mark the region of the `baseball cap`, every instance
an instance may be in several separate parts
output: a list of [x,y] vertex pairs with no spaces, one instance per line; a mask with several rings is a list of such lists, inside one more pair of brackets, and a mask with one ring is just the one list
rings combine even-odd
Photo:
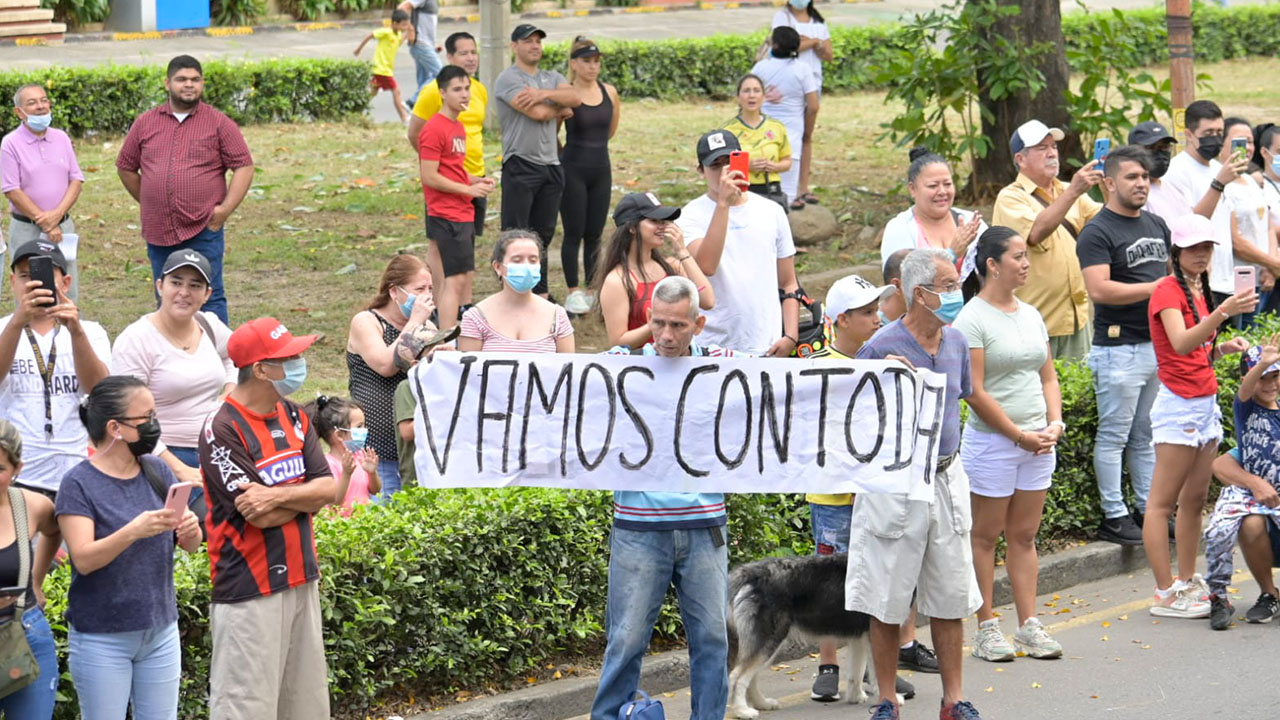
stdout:
[[645,193],[630,193],[621,198],[616,207],[612,216],[617,226],[622,226],[644,218],[659,220],[676,220],[682,212],[679,207],[662,205],[657,197],[651,192]]
[[697,156],[699,165],[705,167],[735,151],[740,151],[741,147],[737,137],[732,132],[725,130],[715,130],[702,135],[697,144]]
[[1039,144],[1047,136],[1052,135],[1055,141],[1061,141],[1064,137],[1063,131],[1057,128],[1050,128],[1040,121],[1033,119],[1019,126],[1012,136],[1010,142],[1010,147],[1013,154],[1017,154],[1026,148]]
[[1206,242],[1211,242],[1217,245],[1221,244],[1220,240],[1216,237],[1212,223],[1209,219],[1197,214],[1189,214],[1175,219],[1171,224],[1172,245],[1181,248],[1186,248]]
[[395,364],[398,369],[407,369],[419,360],[424,352],[433,347],[456,339],[460,333],[460,324],[444,330],[438,330],[426,325],[418,325],[412,330],[401,335],[395,347]]
[[570,59],[577,59],[585,57],[598,56],[603,55],[595,43],[590,43],[572,51],[570,55]]
[[66,272],[67,268],[65,257],[57,244],[45,239],[36,238],[25,242],[17,246],[11,262],[11,269],[15,267],[19,261],[35,256],[49,257],[55,266]]
[[544,31],[531,24],[525,24],[516,25],[511,34],[511,41],[516,42],[524,39],[536,33],[544,38],[548,35]]
[[[1261,347],[1255,345],[1247,350],[1243,356],[1244,372],[1247,372],[1255,367],[1261,361]],[[1264,371],[1263,375],[1280,372],[1280,361],[1273,364]]]
[[313,344],[317,338],[316,334],[294,337],[285,326],[274,318],[266,317],[253,320],[241,325],[232,333],[227,342],[227,352],[234,365],[239,369],[260,361],[286,358],[299,355]]
[[1136,125],[1130,132],[1128,139],[1128,144],[1135,145],[1150,146],[1165,140],[1174,140],[1173,136],[1160,123],[1153,121],[1148,121]]
[[161,276],[166,276],[182,267],[192,267],[197,270],[208,284],[212,284],[211,277],[213,273],[211,265],[208,259],[200,253],[190,250],[182,250],[171,253],[163,266]]
[[853,309],[860,308],[888,297],[897,290],[891,285],[877,287],[858,275],[849,275],[835,282],[828,291],[824,305],[824,313],[831,322],[835,322],[838,315]]

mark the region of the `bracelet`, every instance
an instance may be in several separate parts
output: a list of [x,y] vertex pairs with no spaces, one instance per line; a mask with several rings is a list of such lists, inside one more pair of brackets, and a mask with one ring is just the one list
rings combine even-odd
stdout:
[[1061,428],[1065,431],[1066,429],[1066,425],[1064,421],[1060,420],[1054,420],[1049,423],[1048,426],[1049,427],[1057,426]]
[[798,341],[796,338],[789,335],[783,332],[782,337],[789,340],[793,343],[793,346],[798,347]]
[[687,260],[691,259],[691,254],[686,254],[685,256],[676,258],[678,262],[683,262]]
[[1025,436],[1025,432],[1020,432],[1019,436],[1014,445],[1020,449],[1021,449],[1021,445],[1023,440]]
[[1214,178],[1210,183],[1210,187],[1211,189],[1220,193],[1224,192],[1225,186],[1222,182]]

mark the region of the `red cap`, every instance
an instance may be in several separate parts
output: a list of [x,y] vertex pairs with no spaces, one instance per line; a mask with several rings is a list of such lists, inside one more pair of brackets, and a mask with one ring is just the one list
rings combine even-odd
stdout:
[[264,317],[243,324],[232,333],[227,342],[228,355],[238,369],[260,361],[292,357],[300,354],[311,346],[316,340],[316,335],[294,337],[284,325],[274,318]]

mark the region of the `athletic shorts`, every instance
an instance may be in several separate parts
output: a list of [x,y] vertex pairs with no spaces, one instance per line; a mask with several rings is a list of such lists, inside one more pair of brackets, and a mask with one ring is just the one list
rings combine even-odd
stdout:
[[429,215],[427,219],[427,238],[436,244],[442,259],[444,275],[448,277],[475,271],[474,223],[464,222],[456,222]]
[[859,494],[853,506],[845,596],[846,609],[864,612],[887,624],[900,624],[907,620],[915,591],[919,613],[935,619],[961,619],[974,614],[983,602],[974,571],[970,535],[972,523],[969,498],[969,482],[961,463],[957,460],[933,479],[934,502],[913,501],[901,494]]
[[379,89],[391,91],[396,90],[398,86],[394,77],[375,74],[371,76],[371,80],[370,85]]
[[1267,523],[1272,552],[1272,563],[1273,567],[1280,567],[1280,527],[1273,517],[1271,521]]
[[476,197],[471,201],[475,209],[474,222],[474,237],[478,238],[483,235],[485,220],[487,209],[487,197]]
[[1211,443],[1215,445],[1223,439],[1222,417],[1216,394],[1193,398],[1185,398],[1174,393],[1161,383],[1150,413],[1153,443],[1189,446],[1199,448]]
[[961,460],[969,478],[971,492],[984,497],[999,498],[1012,496],[1015,491],[1043,491],[1050,487],[1053,473],[1056,467],[1056,454],[1052,452],[1039,456],[1016,446],[1013,441],[998,433],[985,432],[969,426],[965,428],[961,449]]
[[829,505],[810,503],[812,532],[815,544],[815,555],[829,555],[847,552],[852,512],[852,505]]

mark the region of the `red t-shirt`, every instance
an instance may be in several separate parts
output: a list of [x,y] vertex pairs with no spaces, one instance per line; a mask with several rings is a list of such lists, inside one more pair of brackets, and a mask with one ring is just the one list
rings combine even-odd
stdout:
[[[1161,382],[1177,395],[1187,398],[1195,398],[1216,394],[1218,386],[1217,380],[1209,358],[1213,337],[1186,355],[1179,355],[1174,351],[1164,326],[1158,317],[1161,310],[1173,307],[1181,311],[1187,328],[1194,327],[1196,321],[1187,302],[1186,294],[1174,276],[1167,276],[1158,282],[1149,301],[1148,316],[1151,336],[1158,366],[1158,376]],[[1201,320],[1210,314],[1203,297],[1195,298],[1197,311]]]
[[[468,186],[469,181],[464,165],[466,150],[466,129],[460,121],[450,119],[441,113],[436,113],[425,124],[419,136],[420,159],[439,162],[438,171],[443,177]],[[456,222],[472,222],[476,216],[471,196],[443,192],[431,188],[423,184],[423,189],[428,215]]]

